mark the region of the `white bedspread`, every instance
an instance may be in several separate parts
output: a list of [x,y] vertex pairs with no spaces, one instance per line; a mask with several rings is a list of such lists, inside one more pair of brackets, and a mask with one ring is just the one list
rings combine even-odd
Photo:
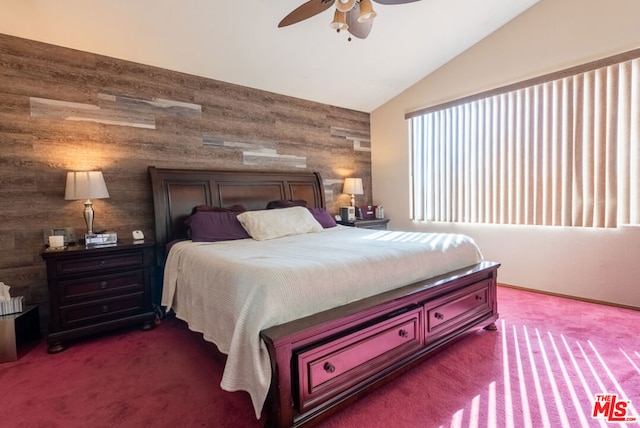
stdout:
[[170,250],[165,269],[162,305],[174,310],[177,317],[187,322],[190,329],[200,333],[228,356],[221,384],[222,389],[229,391],[245,390],[250,394],[258,419],[270,385],[271,371],[268,352],[258,333],[263,329],[405,285],[480,262],[482,257],[475,243],[468,236],[449,234],[427,234],[359,229],[339,226],[319,233],[290,236],[266,241],[244,240],[208,243],[179,242]]

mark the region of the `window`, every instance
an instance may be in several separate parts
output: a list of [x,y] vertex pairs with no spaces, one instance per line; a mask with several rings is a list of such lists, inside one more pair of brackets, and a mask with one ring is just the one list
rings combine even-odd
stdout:
[[640,224],[640,49],[551,75],[409,114],[411,132],[412,216],[413,220],[450,222],[597,227],[616,227],[620,224]]

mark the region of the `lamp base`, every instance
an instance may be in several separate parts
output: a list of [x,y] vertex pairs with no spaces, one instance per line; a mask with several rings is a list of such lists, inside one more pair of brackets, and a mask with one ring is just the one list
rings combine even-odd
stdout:
[[87,228],[87,235],[89,235],[93,234],[93,229],[94,211],[92,207],[92,203],[90,199],[87,199],[84,203],[84,208],[85,206],[83,213],[84,218]]

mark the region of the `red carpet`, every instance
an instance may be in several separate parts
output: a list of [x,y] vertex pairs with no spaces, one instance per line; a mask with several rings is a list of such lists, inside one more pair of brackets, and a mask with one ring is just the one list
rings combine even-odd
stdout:
[[[326,421],[323,427],[589,427],[620,426],[604,420],[606,409],[601,407],[596,418],[592,418],[595,394],[615,394],[618,402],[623,401],[626,417],[637,417],[640,406],[640,312],[614,308],[499,287],[499,330],[495,332],[480,330]],[[74,343],[66,352],[49,356],[43,343],[16,362],[0,364],[0,390],[2,394],[0,427],[170,427],[261,427],[264,422],[255,420],[248,394],[224,392],[218,387],[223,369],[196,336],[186,331],[183,324],[174,320],[166,320],[155,330],[148,332],[132,330]],[[640,426],[636,420],[622,426]]]

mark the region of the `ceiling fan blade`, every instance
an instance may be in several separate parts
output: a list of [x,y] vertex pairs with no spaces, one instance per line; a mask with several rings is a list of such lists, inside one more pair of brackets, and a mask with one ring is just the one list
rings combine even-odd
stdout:
[[419,0],[371,0],[377,3],[387,5],[392,5],[409,3],[417,1],[421,1]]
[[278,25],[279,28],[297,23],[316,15],[324,11],[333,5],[335,0],[309,0],[288,14]]
[[373,20],[362,22],[358,22],[359,12],[359,7],[356,6],[347,13],[348,32],[357,38],[364,39],[368,36],[372,28]]

